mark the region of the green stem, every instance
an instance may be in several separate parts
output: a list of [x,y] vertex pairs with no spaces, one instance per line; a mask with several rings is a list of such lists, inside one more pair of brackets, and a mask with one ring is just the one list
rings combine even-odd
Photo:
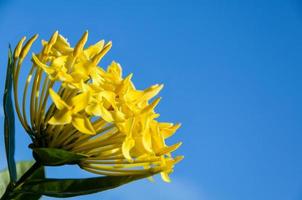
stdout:
[[37,170],[42,166],[39,162],[35,162],[22,176],[15,184],[11,182],[8,185],[5,192],[1,198],[0,200],[10,200],[16,195],[18,195],[18,192],[16,192],[19,187],[23,185],[24,182],[31,178],[31,177],[36,171]]
[[13,182],[10,182],[7,187],[5,192],[1,198],[1,200],[8,200],[12,198],[10,198],[11,196],[11,192],[12,194],[13,188],[14,187],[12,183]]
[[21,185],[37,171],[35,170],[37,170],[42,166],[39,162],[35,162],[23,175],[18,181],[17,180],[16,187],[17,187]]

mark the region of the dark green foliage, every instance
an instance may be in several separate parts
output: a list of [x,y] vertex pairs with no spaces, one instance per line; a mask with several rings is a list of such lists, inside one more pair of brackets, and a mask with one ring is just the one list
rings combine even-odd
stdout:
[[14,62],[13,60],[11,48],[9,46],[9,51],[7,69],[5,87],[3,99],[3,105],[5,117],[4,124],[4,134],[5,140],[6,156],[7,160],[10,179],[12,182],[16,182],[17,176],[16,172],[16,168],[14,159],[15,147],[15,124],[14,111],[13,107],[11,94],[12,92],[12,86],[14,67]]
[[151,175],[151,174],[147,175],[125,176],[106,176],[94,178],[78,179],[51,179],[35,180],[31,180],[25,183],[22,187],[22,191],[30,193],[46,195],[46,196],[59,197],[63,198],[66,197],[70,197],[89,194],[103,191],[115,188],[122,185],[139,179],[144,178]]
[[36,160],[44,165],[51,166],[55,166],[67,164],[74,164],[78,163],[81,159],[86,158],[86,156],[82,154],[79,154],[68,151],[62,149],[50,148],[33,148],[33,153]]

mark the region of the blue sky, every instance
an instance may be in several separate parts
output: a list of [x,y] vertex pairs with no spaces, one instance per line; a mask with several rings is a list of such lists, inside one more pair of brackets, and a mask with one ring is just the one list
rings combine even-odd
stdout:
[[[302,77],[302,4],[298,0],[276,1],[263,0],[245,1],[228,0],[186,1],[121,1],[99,0],[73,1],[69,0],[35,1],[2,0],[0,7],[0,64],[5,72],[8,42],[14,45],[24,35],[29,36],[38,32],[41,38],[47,39],[57,29],[74,45],[85,29],[89,30],[91,43],[103,39],[113,41],[113,48],[102,63],[104,67],[114,60],[122,64],[125,75],[134,72],[134,81],[138,88],[144,88],[155,83],[164,83],[165,87],[161,94],[163,98],[157,110],[161,115],[160,119],[164,121],[180,122],[184,125],[169,142],[183,141],[183,146],[175,153],[185,155],[185,160],[177,165],[170,184],[163,183],[158,177],[154,184],[146,180],[139,181],[108,192],[71,199],[105,199],[110,200],[127,199],[220,200],[285,200],[302,200]],[[31,154],[27,147],[30,141],[17,123],[17,160],[30,159]],[[93,176],[74,167],[48,169],[48,175],[52,177]],[[4,73],[0,73],[0,87],[4,88]],[[1,169],[5,166],[4,153],[0,157]],[[4,152],[3,140],[0,141],[0,152]]]

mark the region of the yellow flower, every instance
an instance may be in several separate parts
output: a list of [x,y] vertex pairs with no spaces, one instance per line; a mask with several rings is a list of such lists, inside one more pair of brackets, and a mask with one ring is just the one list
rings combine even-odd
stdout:
[[[154,110],[161,98],[152,99],[162,90],[163,85],[156,84],[144,90],[137,90],[131,80],[132,74],[123,78],[121,65],[113,61],[106,70],[98,66],[102,58],[111,48],[111,42],[106,43],[102,40],[87,48],[84,47],[88,39],[88,32],[85,32],[73,49],[66,39],[56,31],[48,41],[42,41],[42,51],[31,56],[32,66],[29,71],[23,90],[22,105],[20,105],[18,96],[20,71],[22,64],[32,45],[37,38],[36,34],[23,46],[26,37],[21,39],[14,51],[14,94],[16,110],[21,123],[32,138],[34,147],[43,147],[63,149],[71,152],[83,154],[87,157],[79,162],[80,167],[91,172],[104,175],[128,175],[161,173],[163,180],[169,181],[168,175],[172,172],[175,164],[181,160],[182,156],[173,157],[171,153],[179,147],[181,142],[167,147],[165,140],[174,134],[181,125],[177,124],[159,122],[155,120],[160,116]],[[29,98],[29,106],[26,105]]]

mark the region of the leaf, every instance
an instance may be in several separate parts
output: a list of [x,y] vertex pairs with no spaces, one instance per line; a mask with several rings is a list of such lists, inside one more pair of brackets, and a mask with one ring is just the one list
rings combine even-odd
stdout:
[[7,69],[5,87],[5,89],[3,97],[3,105],[5,117],[4,126],[4,131],[6,154],[9,172],[10,179],[12,182],[16,182],[17,177],[16,172],[16,166],[14,158],[15,148],[15,124],[14,111],[13,107],[11,94],[12,90],[12,82],[13,78],[14,66],[11,49],[9,46],[9,51]]
[[92,178],[80,179],[55,179],[33,180],[25,182],[21,189],[21,191],[35,194],[39,194],[54,197],[62,197],[60,198],[69,197],[90,194],[107,190],[112,189],[133,181],[151,176],[152,174],[146,175],[124,176],[105,176]]
[[40,162],[44,165],[51,166],[55,166],[67,164],[75,164],[79,162],[82,159],[87,157],[86,155],[75,153],[61,149],[51,148],[33,148],[34,156],[36,160]]
[[[9,173],[8,169],[4,169],[4,170],[0,172],[0,197],[3,195],[10,181],[9,177]],[[33,165],[35,161],[21,161],[16,164],[17,177],[18,181],[22,175]],[[27,194],[20,194],[13,198],[17,200],[20,199],[36,200],[38,199],[42,196],[38,194],[36,195],[31,194],[30,196]],[[29,178],[40,179],[45,177],[44,168],[41,168]]]
[[[30,200],[36,200],[41,199],[39,198],[43,195],[39,194],[34,194],[22,193],[18,193],[18,190],[15,197],[14,195],[14,199],[17,200],[25,200],[23,199]],[[34,174],[30,176],[28,180],[35,179],[41,179],[45,178],[45,172],[44,167],[40,167],[39,169],[34,172]],[[26,172],[29,168],[29,167],[26,169],[24,169]],[[17,171],[18,173],[18,169],[17,167]],[[24,167],[25,166],[21,165],[22,166]],[[18,168],[18,165],[17,166]],[[19,177],[19,174],[18,175]]]

